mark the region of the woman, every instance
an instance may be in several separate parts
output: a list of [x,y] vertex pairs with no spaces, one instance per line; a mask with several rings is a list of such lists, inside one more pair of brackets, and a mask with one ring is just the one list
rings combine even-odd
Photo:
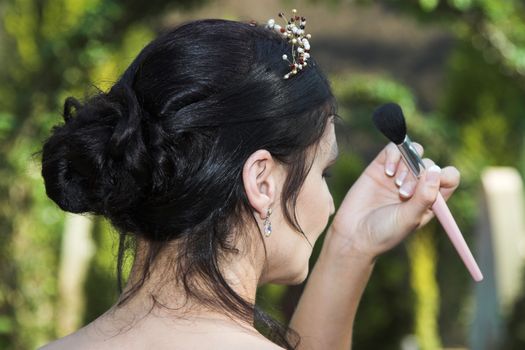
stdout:
[[[279,32],[254,24],[222,20],[198,20],[164,33],[145,47],[112,88],[81,103],[71,98],[66,99],[63,125],[56,126],[43,148],[42,171],[48,196],[67,212],[104,215],[120,232],[119,281],[124,247],[133,242],[135,257],[132,270],[118,302],[104,314],[77,332],[49,344],[43,349],[293,349],[348,349],[351,345],[352,328],[357,306],[374,265],[375,259],[432,218],[430,208],[439,190],[447,199],[459,185],[459,172],[451,166],[441,170],[426,158],[427,168],[420,179],[401,179],[407,171],[394,144],[389,144],[381,151],[348,192],[327,232],[322,250],[288,328],[282,327],[254,306],[257,287],[265,283],[298,284],[305,280],[313,245],[336,210],[325,180],[326,172],[337,156],[335,100],[325,77],[312,57],[299,71],[284,79],[291,67],[283,60],[283,54],[295,58],[297,53]],[[263,329],[271,341],[254,328]]]

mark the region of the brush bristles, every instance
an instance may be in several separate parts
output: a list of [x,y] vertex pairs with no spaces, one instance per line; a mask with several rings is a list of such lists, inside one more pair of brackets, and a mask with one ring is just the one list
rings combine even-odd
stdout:
[[375,110],[373,114],[373,121],[376,127],[390,140],[396,144],[402,144],[407,133],[405,119],[401,107],[395,103],[386,103]]

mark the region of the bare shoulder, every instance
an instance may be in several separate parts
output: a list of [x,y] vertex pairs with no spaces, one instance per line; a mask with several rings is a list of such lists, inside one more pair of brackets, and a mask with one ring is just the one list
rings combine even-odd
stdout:
[[38,348],[37,350],[67,350],[71,349],[84,350],[95,349],[98,345],[93,342],[85,336],[85,331],[86,327],[83,327],[72,333],[61,338],[55,340]]
[[40,347],[36,350],[64,350],[74,348],[80,349],[78,346],[78,342],[74,340],[74,335],[71,335],[64,337],[51,342]]
[[243,350],[247,349],[254,350],[282,350],[284,349],[266,338],[256,330],[238,326],[223,320],[203,320],[187,322],[180,320],[175,321],[151,317],[124,331],[115,332],[100,320],[91,323],[73,333],[43,346],[37,350],[63,350],[67,349],[84,350],[139,350],[154,349],[158,350],[187,349],[206,349]]
[[[193,349],[204,349],[215,348],[213,349],[243,350],[247,349],[254,350],[283,350],[283,348],[261,336],[255,336],[251,334],[241,333],[226,334],[221,335],[209,334],[204,338],[196,339],[185,339],[185,341],[177,342],[183,348],[187,347]],[[101,344],[97,342],[88,342],[76,333],[63,337],[40,347],[36,350],[66,350],[75,349],[80,350],[103,349],[149,349],[152,344],[129,344],[125,341],[118,342],[113,342],[110,344]],[[164,349],[171,350],[173,342],[173,338],[168,341],[157,340],[153,342],[158,350]]]
[[222,343],[225,345],[221,349],[234,349],[239,350],[243,349],[258,350],[283,350],[283,348],[274,343],[267,339],[262,337],[258,337],[250,335],[241,336],[237,335],[234,339],[226,339],[226,342]]

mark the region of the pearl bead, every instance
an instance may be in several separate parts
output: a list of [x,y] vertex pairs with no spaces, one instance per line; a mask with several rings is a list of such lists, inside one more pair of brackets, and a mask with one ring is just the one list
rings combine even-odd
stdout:
[[286,22],[281,26],[275,23],[275,20],[272,18],[267,21],[267,27],[276,31],[283,35],[281,36],[287,39],[287,42],[297,49],[297,51],[292,49],[292,55],[293,59],[286,54],[282,54],[282,59],[288,62],[290,71],[284,75],[284,79],[289,79],[291,76],[296,74],[307,66],[307,60],[310,56],[309,52],[310,48],[310,44],[308,40],[311,38],[311,34],[306,34],[305,31],[306,18],[297,16],[297,10],[292,8],[292,15],[288,20],[283,13],[279,13],[279,17],[283,18]]

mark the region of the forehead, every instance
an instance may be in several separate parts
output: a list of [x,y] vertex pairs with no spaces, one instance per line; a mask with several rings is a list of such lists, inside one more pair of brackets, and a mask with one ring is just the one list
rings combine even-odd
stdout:
[[336,156],[338,152],[335,132],[335,128],[333,118],[328,123],[327,127],[325,129],[322,137],[320,141],[320,146],[321,152],[328,156]]
[[321,146],[322,148],[326,148],[325,151],[330,151],[334,149],[334,147],[337,151],[337,142],[335,136],[335,128],[333,120],[333,118],[331,118],[327,125],[321,138]]

